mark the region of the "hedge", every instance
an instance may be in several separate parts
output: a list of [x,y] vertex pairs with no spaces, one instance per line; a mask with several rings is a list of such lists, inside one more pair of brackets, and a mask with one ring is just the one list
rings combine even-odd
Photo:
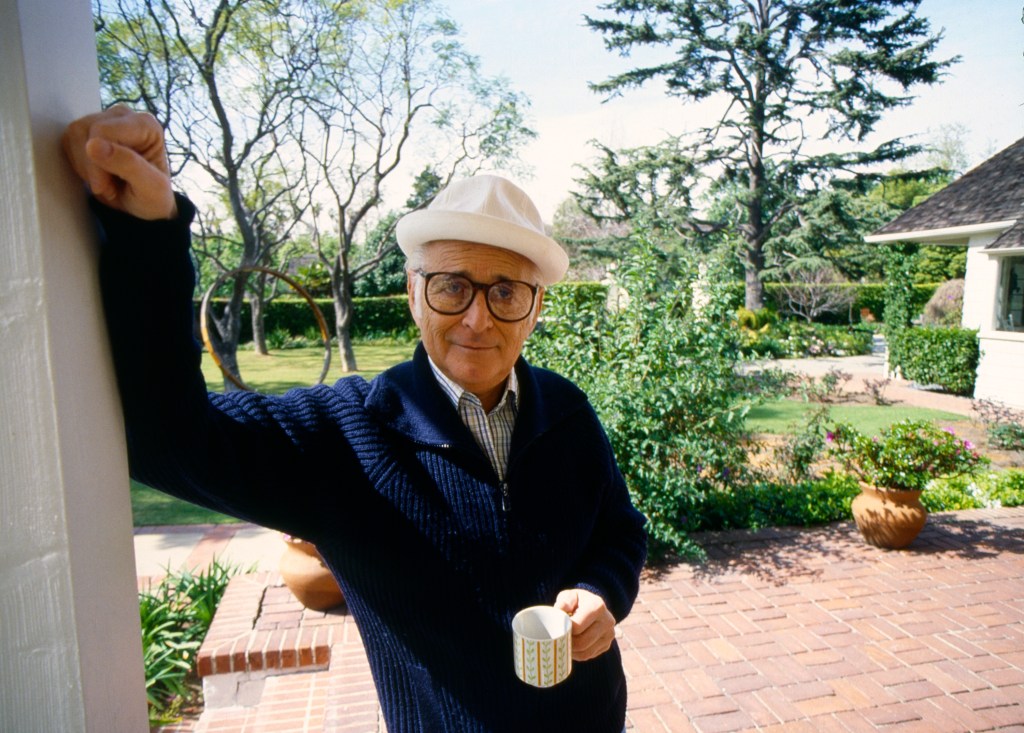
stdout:
[[893,342],[890,346],[890,368],[899,368],[903,378],[926,385],[937,385],[949,392],[961,395],[969,395],[973,393],[980,353],[977,331],[972,329],[929,327],[910,327],[892,335]]
[[[415,330],[406,295],[358,298],[353,299],[354,311],[350,328],[352,338],[362,340],[381,338],[402,338],[410,336]],[[289,297],[279,297],[265,305],[264,325],[267,333],[282,330],[294,335],[301,335],[310,329],[316,329],[316,319],[307,302],[301,298]],[[316,298],[315,302],[323,314],[333,338],[335,332],[335,314],[332,300],[328,298]],[[250,311],[247,301],[242,308],[242,329],[239,342],[245,343],[252,340]],[[224,302],[215,300],[213,306]],[[196,302],[196,313],[200,306]]]

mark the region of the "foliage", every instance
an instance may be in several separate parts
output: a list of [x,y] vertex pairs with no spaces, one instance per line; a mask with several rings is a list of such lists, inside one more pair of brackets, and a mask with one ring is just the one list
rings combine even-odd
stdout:
[[856,479],[846,474],[828,473],[820,479],[806,479],[791,483],[753,482],[748,485],[717,490],[703,494],[691,505],[687,516],[691,518],[690,531],[716,531],[728,529],[755,529],[785,526],[812,526],[850,519],[850,503],[860,491]]
[[700,496],[744,481],[743,418],[749,401],[735,372],[739,357],[736,329],[730,325],[731,314],[714,276],[699,278],[695,270],[673,270],[649,240],[637,237],[616,273],[617,284],[626,294],[614,309],[576,292],[552,289],[546,299],[542,324],[527,344],[527,358],[571,378],[588,394],[605,427],[636,506],[649,518],[652,558],[668,551],[684,552],[692,548],[686,537],[687,513]]
[[826,424],[830,419],[830,409],[824,405],[819,405],[816,409],[810,410],[803,425],[787,436],[783,443],[776,447],[773,453],[775,466],[780,474],[793,483],[814,478],[813,471],[825,448],[827,431]]
[[999,449],[1024,451],[1024,413],[992,400],[976,400],[971,404],[980,419],[986,426],[989,443],[992,447]]
[[[868,175],[832,180],[829,185],[809,193],[789,215],[781,218],[765,248],[766,264],[764,275],[766,281],[784,279],[785,272],[795,267],[818,267],[828,263],[851,281],[882,281],[885,277],[885,248],[863,241],[866,235],[880,228],[906,210],[947,185],[951,179],[944,169],[927,170],[894,170],[882,175]],[[921,255],[915,262],[914,283],[940,282],[962,276],[966,261],[966,247],[920,246]],[[881,316],[882,308],[872,308],[877,318]]]
[[1002,423],[989,426],[988,431],[989,442],[993,447],[1004,450],[1009,450],[1024,451],[1024,424],[1018,423]]
[[1007,470],[983,472],[975,475],[939,478],[932,482],[927,492],[922,495],[922,502],[929,511],[954,511],[962,509],[1023,506],[1024,502],[1024,470],[1018,469],[1005,469]]
[[741,330],[742,338],[741,347],[744,354],[750,357],[797,358],[868,354],[872,351],[873,331],[869,328],[858,326],[838,326],[815,323],[805,323],[791,320],[767,324],[756,330],[748,328]]
[[989,483],[985,487],[986,495],[992,503],[1002,506],[1019,506],[1024,505],[1024,470],[1016,470],[1010,469],[994,475]]
[[869,484],[887,489],[923,490],[934,477],[941,476],[970,474],[985,466],[989,461],[979,454],[969,442],[958,438],[951,429],[940,429],[926,421],[904,420],[882,429],[876,437],[865,436],[848,423],[838,423],[827,436],[831,454],[859,479]]
[[942,283],[937,289],[925,307],[922,319],[923,325],[934,325],[952,327],[960,326],[963,308],[964,280],[958,279]]
[[960,246],[944,245],[921,245],[914,273],[914,283],[921,283],[944,282],[950,280],[964,280],[966,273],[967,245]]
[[199,695],[192,677],[197,653],[213,619],[217,607],[231,577],[239,572],[239,568],[215,562],[197,574],[187,569],[166,575],[156,586],[139,593],[139,603],[146,688],[151,724],[163,723],[182,700],[189,700]]
[[889,364],[892,369],[901,364],[906,356],[900,336],[909,329],[915,314],[913,302],[912,273],[918,245],[898,243],[884,246],[886,261],[885,269],[886,277],[883,314],[884,332],[887,344]]
[[949,392],[962,395],[969,395],[973,392],[980,355],[980,349],[977,331],[972,329],[928,327],[906,328],[889,339],[889,364],[892,369],[899,368],[903,378],[927,385],[936,385]]
[[[756,3],[739,0],[613,0],[601,6],[612,17],[586,17],[587,24],[604,36],[606,48],[628,58],[634,49],[667,47],[669,54],[590,86],[597,92],[613,95],[664,77],[668,94],[689,101],[721,105],[713,113],[716,123],[694,132],[687,144],[672,144],[678,150],[672,171],[685,180],[691,171],[716,177],[713,188],[734,212],[723,218],[733,242],[738,243],[745,270],[746,306],[754,310],[762,306],[761,274],[765,265],[765,244],[773,236],[773,228],[830,174],[907,158],[918,149],[892,140],[870,151],[839,152],[837,141],[862,144],[887,111],[908,105],[911,86],[935,83],[955,60],[933,59],[941,35],[931,35],[928,22],[917,14],[919,0],[889,0],[884,3],[827,3],[816,0],[766,0]],[[816,138],[832,141],[821,154],[812,154],[809,148]],[[685,200],[677,188],[669,194]]]
[[709,233],[721,227],[696,220],[692,191],[700,175],[697,165],[678,139],[673,138],[656,145],[618,151],[596,141],[590,142],[600,153],[592,169],[584,169],[584,176],[576,181],[583,186],[583,193],[575,195],[576,204],[582,212],[613,233],[612,243],[620,246],[629,246],[622,227],[635,226],[638,221],[644,222],[644,236],[658,240],[666,251],[707,252],[710,242],[696,235]]

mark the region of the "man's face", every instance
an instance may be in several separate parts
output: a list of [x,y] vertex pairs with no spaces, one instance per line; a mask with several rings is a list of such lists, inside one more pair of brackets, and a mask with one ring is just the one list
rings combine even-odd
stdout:
[[[539,291],[534,308],[524,320],[509,323],[497,320],[488,309],[483,291],[476,292],[468,309],[458,315],[446,315],[435,312],[427,304],[424,297],[424,277],[409,271],[407,285],[413,318],[419,328],[425,349],[438,368],[447,376],[465,389],[478,396],[486,409],[491,409],[500,397],[505,381],[535,325],[541,308],[543,291]],[[501,280],[518,280],[534,285],[539,281],[537,268],[531,261],[511,251],[486,245],[448,240],[429,243],[423,250],[422,270],[428,273],[444,272],[462,275],[477,283],[488,284]]]

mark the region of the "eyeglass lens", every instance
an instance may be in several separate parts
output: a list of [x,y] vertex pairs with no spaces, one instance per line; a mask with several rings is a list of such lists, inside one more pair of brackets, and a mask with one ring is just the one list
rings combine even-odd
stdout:
[[432,273],[427,277],[426,288],[426,301],[431,308],[442,314],[454,315],[467,310],[478,289],[484,290],[486,302],[491,313],[500,320],[509,321],[521,320],[529,314],[533,306],[535,289],[526,283],[518,281],[499,281],[488,285],[475,283],[463,276],[450,273]]

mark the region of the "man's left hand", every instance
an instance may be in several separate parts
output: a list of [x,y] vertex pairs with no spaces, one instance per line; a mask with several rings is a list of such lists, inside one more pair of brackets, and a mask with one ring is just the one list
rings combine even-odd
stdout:
[[572,656],[574,661],[585,661],[595,658],[608,651],[615,638],[615,619],[600,596],[583,589],[575,588],[559,592],[554,606],[568,613],[572,620]]

